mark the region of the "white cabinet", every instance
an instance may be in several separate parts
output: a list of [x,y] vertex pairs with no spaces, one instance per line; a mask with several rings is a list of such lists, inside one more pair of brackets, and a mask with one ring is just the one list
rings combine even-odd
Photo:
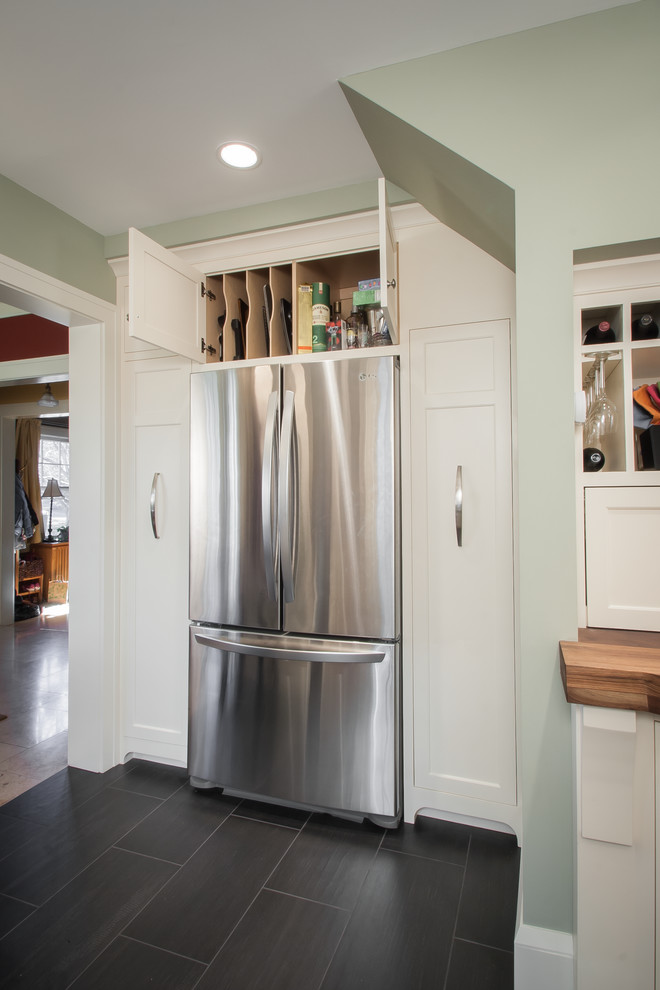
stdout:
[[660,631],[660,583],[655,575],[655,548],[660,547],[660,488],[654,487],[585,488],[585,533],[587,618],[588,626],[651,631]]
[[[230,238],[216,243],[210,254],[194,247],[178,252],[167,250],[133,228],[129,232],[129,336],[186,357],[196,363],[277,357],[297,352],[298,285],[319,281],[330,285],[330,302],[340,301],[343,319],[349,315],[358,281],[380,277],[380,306],[386,318],[393,344],[398,343],[398,297],[395,229],[387,199],[385,179],[379,180],[379,211],[365,222],[361,216],[307,225],[260,237],[250,258],[246,238]],[[291,313],[289,334],[285,333],[283,307]],[[266,312],[264,292],[270,289],[270,312]]]
[[632,711],[575,706],[573,711],[575,736],[577,833],[575,847],[575,948],[576,986],[581,990],[650,990],[659,985],[655,973],[657,859],[654,785],[658,778],[657,743],[653,740],[659,723],[652,716]]
[[510,389],[510,327],[508,319],[411,331],[410,336],[410,463],[412,479],[411,533],[412,549],[412,629],[409,636],[407,662],[413,678],[413,780],[404,797],[407,821],[422,807],[506,822],[516,822],[516,698],[514,649],[513,550]]
[[121,758],[134,754],[185,764],[187,748],[187,698],[188,662],[187,611],[188,567],[188,454],[190,361],[171,357],[126,361],[123,368],[122,519],[122,727]]
[[200,272],[132,227],[129,231],[129,336],[163,348],[199,363],[205,362],[204,349],[202,344],[206,323],[206,307],[205,290]]

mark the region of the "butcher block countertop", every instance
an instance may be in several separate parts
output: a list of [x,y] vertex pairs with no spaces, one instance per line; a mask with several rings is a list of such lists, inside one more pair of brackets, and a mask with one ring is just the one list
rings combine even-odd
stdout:
[[561,671],[567,701],[578,704],[626,709],[660,714],[660,633],[596,629],[579,629],[577,642],[560,641]]

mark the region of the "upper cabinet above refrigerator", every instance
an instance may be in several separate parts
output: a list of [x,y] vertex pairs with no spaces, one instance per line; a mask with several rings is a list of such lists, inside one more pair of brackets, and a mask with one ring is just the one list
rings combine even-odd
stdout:
[[298,286],[320,281],[330,287],[330,313],[338,302],[344,321],[350,314],[361,282],[372,285],[378,293],[372,305],[382,311],[392,345],[399,344],[397,248],[395,229],[387,198],[385,179],[379,179],[379,213],[373,211],[270,231],[219,239],[213,243],[168,250],[133,228],[129,232],[129,297],[128,328],[129,336],[186,357],[197,363],[232,362],[236,360],[281,357],[298,353]]
[[206,309],[204,278],[201,272],[182,261],[177,255],[161,246],[132,227],[129,231],[129,304],[128,319],[129,335],[200,363],[206,360],[202,342],[205,331]]

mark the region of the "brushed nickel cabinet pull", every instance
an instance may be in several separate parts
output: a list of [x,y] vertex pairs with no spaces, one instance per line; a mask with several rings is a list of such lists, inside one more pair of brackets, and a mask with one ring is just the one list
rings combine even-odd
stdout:
[[160,537],[157,530],[156,515],[156,503],[157,483],[160,476],[160,472],[155,472],[153,478],[150,500],[150,513],[152,530],[155,539],[159,539]]
[[462,547],[462,523],[463,499],[462,466],[458,465],[456,473],[455,496],[455,522],[457,543],[458,547]]

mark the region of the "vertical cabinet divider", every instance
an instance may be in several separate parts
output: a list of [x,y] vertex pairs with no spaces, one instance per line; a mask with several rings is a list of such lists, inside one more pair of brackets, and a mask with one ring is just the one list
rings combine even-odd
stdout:
[[241,300],[243,300],[246,310],[247,306],[246,272],[224,274],[224,282],[226,310],[226,316],[224,328],[224,336],[223,361],[231,361],[238,357],[247,357],[246,345]]
[[249,309],[247,323],[247,344],[246,357],[252,358],[269,357],[269,352],[264,325],[264,289],[269,283],[269,274],[268,269],[256,269],[246,271],[246,283],[247,301]]
[[[272,316],[270,326],[271,354],[275,356],[282,356],[290,353],[297,354],[297,348],[293,318],[292,277],[292,265],[274,267],[270,268],[270,284],[272,296]],[[285,328],[282,311],[282,300],[284,300],[284,307],[291,316],[291,335],[290,339]]]

